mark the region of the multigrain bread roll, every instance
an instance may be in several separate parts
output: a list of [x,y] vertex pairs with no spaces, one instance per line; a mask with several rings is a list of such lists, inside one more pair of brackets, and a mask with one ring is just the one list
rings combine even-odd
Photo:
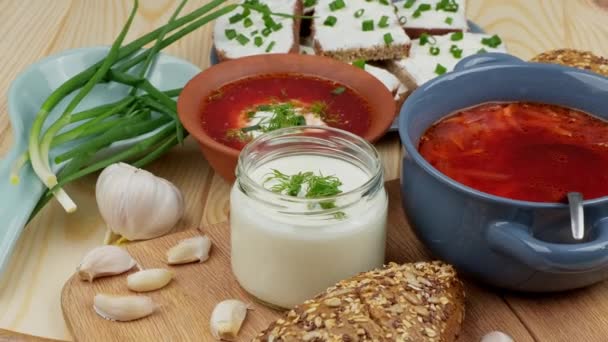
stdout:
[[582,51],[571,49],[559,49],[555,50],[544,52],[534,57],[531,61],[546,63],[559,64],[592,71],[601,75],[608,77],[608,59],[594,54],[588,51]]
[[257,342],[288,342],[303,341],[326,342],[341,341],[345,342],[366,341],[425,341],[448,342],[455,341],[460,331],[464,315],[464,299],[465,295],[462,283],[457,279],[455,271],[452,266],[435,261],[401,265],[393,263],[382,269],[368,272],[340,282],[315,298],[295,307],[282,318],[274,322],[253,340]]

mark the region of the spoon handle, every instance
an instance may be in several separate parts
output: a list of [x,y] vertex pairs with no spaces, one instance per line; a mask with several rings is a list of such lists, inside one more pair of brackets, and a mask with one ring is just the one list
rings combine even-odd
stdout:
[[584,236],[584,220],[583,201],[583,197],[581,193],[575,192],[568,192],[568,200],[570,212],[572,234],[573,238],[577,240],[582,240]]

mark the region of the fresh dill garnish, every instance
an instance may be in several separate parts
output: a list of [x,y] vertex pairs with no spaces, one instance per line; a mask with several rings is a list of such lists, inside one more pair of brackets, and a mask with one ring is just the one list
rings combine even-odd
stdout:
[[[268,175],[264,181],[264,185],[271,181],[276,183],[267,188],[273,192],[296,197],[303,193],[303,197],[310,199],[320,199],[334,196],[342,193],[341,187],[342,183],[338,177],[332,175],[326,176],[320,173],[317,175],[310,171],[296,173],[298,174],[288,175],[276,169],[272,169],[272,173]],[[322,209],[334,209],[336,205],[334,200],[325,200],[318,203]],[[334,213],[335,218],[341,219],[345,218],[345,214],[341,212]]]
[[314,116],[319,118],[326,123],[334,123],[334,124],[339,122],[337,115],[330,113],[327,103],[320,101],[316,101],[311,103],[308,109]]
[[331,93],[334,95],[339,95],[345,92],[346,88],[341,86],[339,87],[338,87],[334,89],[333,89]]
[[252,136],[248,133],[244,131],[241,129],[229,129],[226,133],[226,138],[230,140],[235,140],[241,142],[247,142],[251,140]]
[[[248,132],[257,131],[264,133],[283,128],[306,125],[306,120],[304,116],[299,113],[291,102],[282,103],[264,104],[256,106],[254,110],[249,110],[246,112],[247,118],[251,120],[256,118],[257,112],[272,112],[271,116],[260,119],[255,125],[248,126],[238,129],[232,129],[228,131],[226,137],[230,139],[235,139],[241,141],[246,141],[251,140],[252,136]],[[242,133],[247,133],[248,139],[244,140],[242,136],[234,132],[234,130],[239,131]]]

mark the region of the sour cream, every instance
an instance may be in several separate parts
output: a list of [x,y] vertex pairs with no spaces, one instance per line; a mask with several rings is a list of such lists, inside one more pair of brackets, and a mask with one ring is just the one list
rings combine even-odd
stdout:
[[[232,189],[230,218],[231,230],[231,259],[233,272],[241,286],[249,293],[263,302],[285,308],[290,308],[319,293],[340,280],[383,265],[384,259],[388,200],[383,185],[381,171],[370,165],[359,165],[339,153],[312,153],[304,149],[272,158],[246,171],[248,181],[254,182],[254,190],[247,190],[241,173]],[[319,174],[337,176],[342,183],[343,196],[338,196],[335,201],[336,207],[326,212],[318,206],[318,201],[276,201],[279,196],[261,187],[270,187],[274,183],[265,181],[274,169],[288,175],[309,171]],[[268,151],[275,144],[265,143],[263,151],[255,151],[255,158],[281,154],[280,150]],[[323,129],[351,137],[350,133],[328,128]],[[251,146],[243,152],[250,153]],[[246,170],[241,164],[239,170]],[[246,155],[241,161],[248,159]]]

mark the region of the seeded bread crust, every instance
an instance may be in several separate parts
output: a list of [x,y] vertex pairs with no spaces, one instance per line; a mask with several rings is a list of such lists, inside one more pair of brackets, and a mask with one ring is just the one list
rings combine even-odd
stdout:
[[594,54],[588,51],[583,51],[572,49],[558,49],[541,53],[533,58],[532,61],[536,62],[558,64],[569,66],[592,71],[608,78],[608,59]]
[[413,39],[417,39],[424,33],[435,36],[438,35],[442,35],[455,32],[463,32],[463,30],[459,29],[436,29],[420,28],[416,28],[413,27],[409,28],[404,28],[405,31],[408,36],[413,40]]
[[410,46],[409,44],[392,44],[389,46],[370,48],[346,49],[342,50],[324,51],[319,42],[315,38],[314,43],[315,54],[328,57],[347,62],[352,62],[356,60],[377,61],[406,58],[409,54]]
[[398,341],[453,342],[458,336],[464,316],[464,289],[453,267],[438,261],[399,265],[392,263],[383,268],[360,274],[352,278],[345,280],[330,288],[324,293],[295,307],[282,318],[274,322],[254,339],[255,342],[284,342],[311,341],[315,342]]
[[[300,33],[301,17],[303,13],[303,0],[297,0],[294,13],[293,12],[294,17],[293,34],[293,44],[287,53],[292,53],[299,54],[299,41]],[[216,46],[216,53],[219,61],[221,62],[231,60],[233,58],[229,58],[224,50],[219,49],[218,50]]]

